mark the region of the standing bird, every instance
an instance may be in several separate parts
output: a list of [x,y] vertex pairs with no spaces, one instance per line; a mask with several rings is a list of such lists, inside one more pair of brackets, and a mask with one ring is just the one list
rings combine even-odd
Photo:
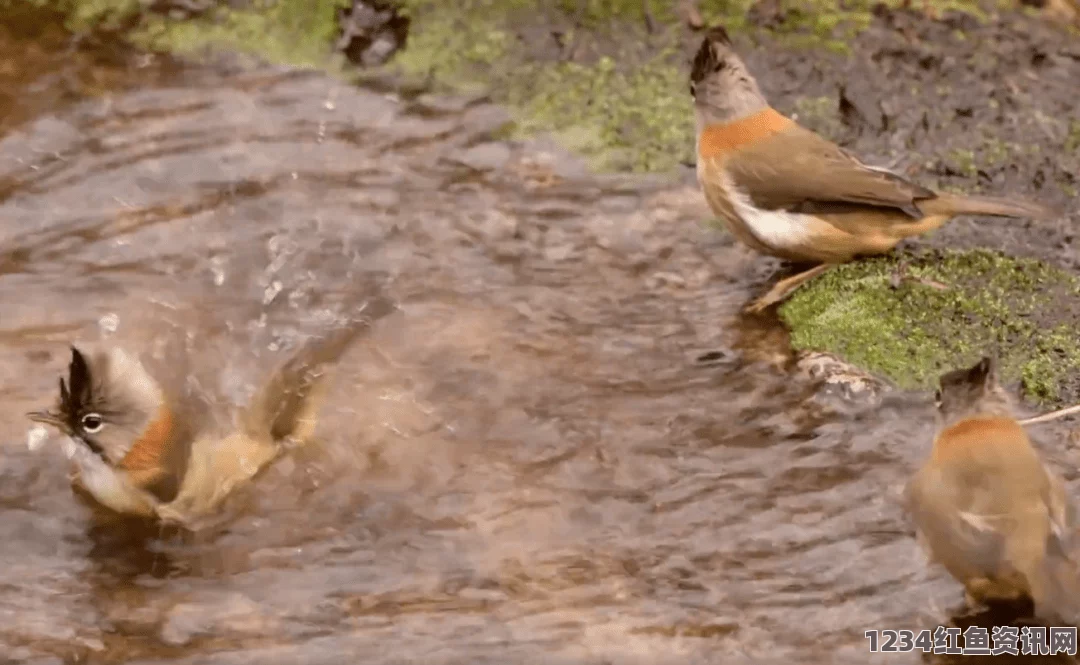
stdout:
[[59,379],[59,399],[53,410],[28,413],[29,419],[55,427],[64,435],[63,448],[75,467],[74,483],[99,503],[116,512],[189,523],[211,512],[239,484],[249,479],[275,459],[289,440],[302,444],[311,437],[328,367],[338,361],[368,321],[357,321],[326,336],[309,341],[274,372],[236,419],[236,431],[211,431],[190,403],[167,393],[137,358],[117,346],[90,351],[72,346],[67,380]]
[[860,256],[887,253],[903,239],[937,229],[952,217],[964,214],[1009,217],[1051,218],[1056,212],[1037,204],[1003,198],[971,197],[933,191],[885,169],[865,165],[837,145],[773,110],[734,49],[724,28],[713,27],[706,34],[692,64],[689,89],[694,100],[697,141],[697,175],[709,205],[736,238],[757,252],[794,262],[820,265],[780,281],[747,309],[756,312],[786,298],[797,287],[836,265]]
[[1033,599],[1037,616],[1070,621],[1076,617],[1077,568],[1069,552],[1070,535],[1075,525],[1074,507],[1066,494],[1062,481],[1046,467],[1013,414],[1012,402],[996,378],[995,362],[985,357],[971,368],[956,370],[940,376],[937,396],[939,428],[930,456],[905,488],[905,504],[916,528],[917,540],[930,559],[943,565],[953,577],[964,584],[969,604],[1011,601],[1026,597]]

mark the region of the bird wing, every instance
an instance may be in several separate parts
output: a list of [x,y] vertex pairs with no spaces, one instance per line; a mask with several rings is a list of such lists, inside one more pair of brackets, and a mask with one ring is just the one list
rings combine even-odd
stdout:
[[1050,482],[1044,497],[1051,521],[1051,528],[1046,541],[1045,556],[1036,571],[1033,586],[1037,600],[1037,611],[1054,615],[1064,621],[1075,622],[1080,606],[1078,595],[1080,584],[1074,548],[1075,505],[1068,496],[1059,477],[1046,471]]
[[1049,481],[1048,487],[1044,497],[1053,526],[1054,532],[1067,544],[1071,541],[1071,537],[1076,521],[1076,509],[1075,504],[1068,495],[1060,478],[1046,470]]
[[240,432],[221,439],[214,437],[201,437],[192,443],[190,462],[174,499],[168,503],[158,505],[156,511],[163,521],[183,524],[194,531],[213,521],[212,514],[231,493],[234,489],[252,478],[264,469],[281,453],[280,447],[265,439],[255,439]]
[[923,214],[918,207],[918,201],[937,197],[936,193],[885,169],[865,165],[848,152],[817,134],[796,125],[784,132],[761,139],[741,148],[737,156],[726,160],[725,166],[734,184],[748,196],[756,207],[767,210],[782,210],[805,213],[842,211],[863,206],[895,208],[915,219],[921,219]]
[[969,577],[994,575],[999,570],[1006,554],[1006,543],[1004,535],[993,521],[967,511],[958,509],[964,502],[935,469],[923,468],[910,481],[905,491],[905,507],[919,534],[919,540],[927,549],[928,556],[953,571],[962,571]]
[[313,338],[304,343],[277,369],[257,392],[248,406],[241,414],[242,429],[250,436],[280,442],[290,437],[300,444],[309,440],[316,426],[316,416],[328,385],[328,372],[342,357],[361,334],[369,330],[373,322],[395,311],[395,305],[386,298],[375,296],[368,300],[360,308],[361,316],[321,337]]

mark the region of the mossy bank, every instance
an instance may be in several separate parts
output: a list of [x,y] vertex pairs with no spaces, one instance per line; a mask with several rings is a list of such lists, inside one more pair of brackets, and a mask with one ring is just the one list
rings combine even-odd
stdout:
[[[678,0],[466,0],[450,3],[439,0],[384,0],[412,20],[406,44],[387,67],[437,88],[453,90],[481,89],[515,109],[519,136],[551,131],[565,144],[590,157],[597,169],[662,172],[693,161],[693,130],[686,76],[686,63],[700,38],[689,24],[699,19],[704,26],[722,22],[733,34],[745,34],[767,47],[794,53],[817,46],[818,54],[804,53],[802,57],[850,56],[859,48],[856,39],[886,7],[904,5],[903,0],[814,0],[763,2],[752,0],[699,0],[692,20]],[[340,12],[351,6],[351,0],[161,0],[148,6],[139,0],[0,0],[0,6],[33,5],[63,10],[73,31],[102,29],[122,32],[138,46],[187,56],[214,51],[239,51],[278,63],[344,72],[351,69],[335,51]],[[780,94],[776,100],[781,110],[803,114],[820,130],[834,129],[836,98],[812,83],[794,96]],[[961,10],[974,21],[990,21],[999,9],[1017,4],[1009,0],[933,0],[920,4],[935,17]],[[950,154],[963,173],[974,176],[976,149],[958,145]],[[769,71],[757,70],[768,84]]]
[[[406,47],[390,66],[441,88],[482,88],[517,110],[519,134],[553,131],[563,142],[591,157],[596,168],[661,172],[692,160],[692,127],[685,69],[688,53],[698,41],[679,2],[670,0],[465,0],[451,3],[438,0],[400,0],[391,3],[413,20]],[[121,29],[139,46],[188,55],[216,49],[240,51],[283,64],[320,67],[340,71],[347,69],[333,53],[340,11],[352,3],[348,0],[196,0],[152,3],[152,13],[140,0],[0,0],[0,6],[20,3],[58,8],[68,13],[70,26],[79,32],[91,28]],[[785,49],[816,45],[826,51],[849,53],[852,38],[870,25],[875,7],[904,4],[901,0],[883,3],[869,0],[810,0],[758,3],[753,0],[699,0],[697,12],[703,24],[723,23],[731,32],[765,32]],[[934,0],[924,5],[935,14],[959,8],[980,19],[1008,1]]]
[[1065,393],[1075,394],[1080,386],[1080,340],[1073,322],[1080,314],[1080,281],[1074,275],[1032,259],[1014,259],[993,251],[971,250],[964,252],[931,250],[907,256],[902,270],[895,256],[840,266],[798,292],[778,310],[792,332],[792,345],[798,349],[829,349],[857,365],[890,377],[903,389],[932,389],[940,373],[973,362],[986,353],[994,354],[1000,361],[1004,380],[1019,383],[1025,395],[1037,402],[1057,403]]

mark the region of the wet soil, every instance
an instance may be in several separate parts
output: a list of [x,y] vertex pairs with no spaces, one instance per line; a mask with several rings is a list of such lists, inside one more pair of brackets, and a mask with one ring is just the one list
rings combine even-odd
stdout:
[[[28,76],[3,112],[23,109],[0,137],[0,327],[0,446],[0,663],[829,663],[918,662],[913,655],[869,654],[864,630],[934,628],[962,611],[962,593],[942,571],[924,566],[896,500],[899,489],[925,454],[933,431],[930,398],[845,379],[815,357],[794,367],[777,322],[742,319],[737,312],[773,267],[699,222],[708,215],[696,187],[681,179],[589,174],[582,162],[550,143],[500,140],[507,113],[482,99],[404,98],[386,89],[353,87],[315,73],[272,69],[176,68],[157,59],[116,61],[16,30],[1,48]],[[96,514],[72,493],[58,445],[27,449],[25,411],[51,402],[70,341],[108,339],[159,360],[159,371],[191,376],[223,408],[243,400],[266,367],[301,336],[319,331],[373,297],[390,298],[401,311],[380,320],[343,366],[319,424],[323,443],[286,459],[230,504],[223,526],[194,535]],[[1032,431],[1074,491],[1078,474],[1065,423]],[[48,77],[118,82],[60,105],[53,87],[32,84]],[[1009,233],[976,235],[959,223],[931,242],[1009,243]],[[1033,235],[1026,248],[1070,266],[1070,252]],[[793,54],[780,59],[777,71],[806,72]]]

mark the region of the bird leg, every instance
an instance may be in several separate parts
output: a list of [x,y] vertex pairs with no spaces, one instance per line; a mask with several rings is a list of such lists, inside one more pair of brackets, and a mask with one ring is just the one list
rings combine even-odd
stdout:
[[890,275],[889,281],[890,285],[893,289],[898,289],[908,277],[907,272],[908,262],[906,258],[901,258],[898,262],[894,270]]
[[783,279],[778,282],[765,294],[746,307],[745,311],[749,313],[758,313],[772,305],[780,302],[785,299],[800,286],[832,268],[835,264],[822,264]]

